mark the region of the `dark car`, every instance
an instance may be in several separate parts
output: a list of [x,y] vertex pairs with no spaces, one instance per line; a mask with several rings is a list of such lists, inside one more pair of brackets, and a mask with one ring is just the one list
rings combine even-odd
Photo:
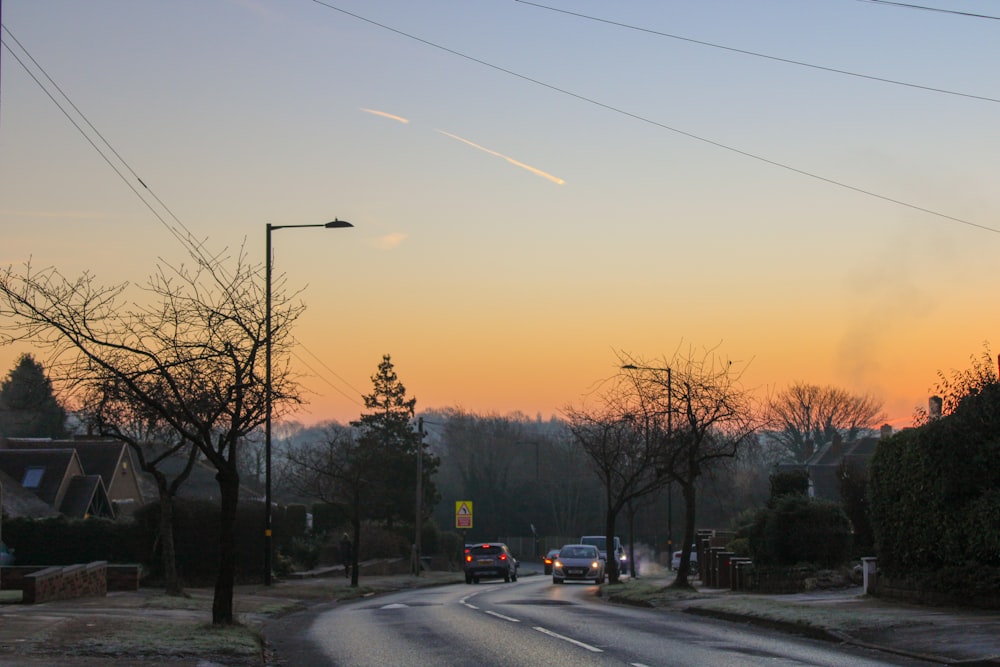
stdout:
[[554,584],[561,584],[568,580],[589,580],[599,584],[603,583],[606,577],[605,570],[605,560],[601,557],[597,546],[586,544],[573,544],[561,547],[553,565],[552,575]]
[[475,543],[466,547],[464,557],[464,568],[465,580],[467,584],[478,583],[480,579],[493,578],[501,578],[506,582],[517,581],[518,562],[506,544],[498,542]]
[[549,575],[552,573],[553,563],[555,559],[558,555],[559,551],[558,549],[552,549],[547,553],[543,559],[544,574]]

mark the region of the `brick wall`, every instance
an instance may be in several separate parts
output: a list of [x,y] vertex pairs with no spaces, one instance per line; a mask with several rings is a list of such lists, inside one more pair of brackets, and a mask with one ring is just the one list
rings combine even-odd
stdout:
[[25,576],[22,592],[22,600],[25,605],[55,600],[68,599],[80,597],[103,596],[107,594],[107,563],[102,560],[84,565],[74,565],[63,567],[49,567]]

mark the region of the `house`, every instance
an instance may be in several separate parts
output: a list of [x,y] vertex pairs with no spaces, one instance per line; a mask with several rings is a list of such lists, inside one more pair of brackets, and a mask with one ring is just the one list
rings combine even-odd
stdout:
[[115,514],[102,480],[99,475],[86,475],[74,449],[44,449],[32,448],[0,450],[0,468],[23,490],[32,492],[43,502],[63,515],[74,518],[84,518],[90,516],[103,516],[113,518]]
[[879,440],[892,435],[892,426],[886,425],[881,428],[880,437],[867,436],[845,442],[838,433],[833,437],[832,441],[821,447],[803,464],[780,464],[778,470],[804,469],[809,473],[810,495],[814,497],[841,503],[839,480],[837,475],[841,465],[853,465],[865,469],[876,450]]
[[44,502],[36,495],[20,486],[19,480],[15,480],[0,469],[0,495],[2,495],[2,509],[5,516],[11,518],[27,517],[38,518],[59,515],[58,511]]
[[[10,516],[42,517],[52,513],[74,517],[95,516],[128,517],[145,504],[158,501],[159,493],[153,476],[139,469],[132,449],[126,444],[117,440],[80,437],[79,439],[55,440],[44,438],[0,438],[0,475],[0,482],[3,486],[3,509]],[[189,475],[177,491],[177,497],[190,500],[217,500],[219,493],[216,470],[199,457]],[[187,462],[186,455],[178,454],[159,461],[156,467],[171,480],[181,473]],[[258,491],[241,482],[240,501],[259,501],[262,495]],[[11,505],[16,499],[19,505],[15,513]]]
[[[15,493],[21,497],[20,491],[30,492],[56,512],[71,517],[101,516],[114,517],[130,514],[145,503],[132,456],[127,444],[111,440],[61,440],[22,438],[8,438],[0,442],[0,470],[14,481]],[[5,483],[6,494],[13,492]],[[5,497],[4,508],[8,505]]]

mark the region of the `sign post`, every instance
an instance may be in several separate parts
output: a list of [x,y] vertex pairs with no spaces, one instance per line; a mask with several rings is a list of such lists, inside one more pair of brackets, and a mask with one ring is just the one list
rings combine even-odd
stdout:
[[472,501],[456,501],[455,520],[455,525],[456,529],[464,530],[473,528],[473,505]]

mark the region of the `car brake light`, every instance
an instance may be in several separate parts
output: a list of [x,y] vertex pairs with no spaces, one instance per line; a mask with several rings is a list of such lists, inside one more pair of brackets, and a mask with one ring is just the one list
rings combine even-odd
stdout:
[[472,557],[471,554],[466,554],[465,558],[466,562],[470,562],[472,561]]
[[502,554],[499,556],[499,560],[503,561],[507,559],[507,558],[506,554]]

